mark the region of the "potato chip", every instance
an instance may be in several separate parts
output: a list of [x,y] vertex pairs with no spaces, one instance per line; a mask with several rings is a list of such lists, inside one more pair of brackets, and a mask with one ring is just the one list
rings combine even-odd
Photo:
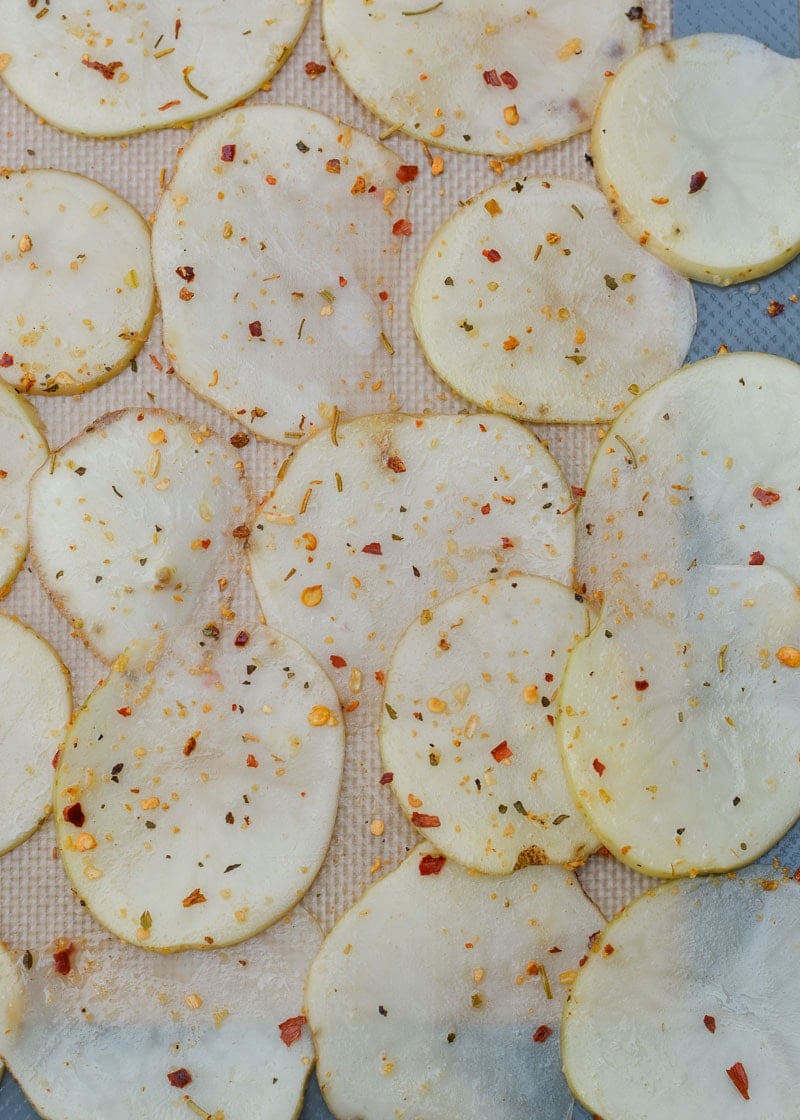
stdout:
[[8,593],[27,555],[29,543],[27,517],[30,481],[35,471],[48,459],[49,449],[43,424],[35,409],[11,387],[0,381],[0,510],[0,599]]

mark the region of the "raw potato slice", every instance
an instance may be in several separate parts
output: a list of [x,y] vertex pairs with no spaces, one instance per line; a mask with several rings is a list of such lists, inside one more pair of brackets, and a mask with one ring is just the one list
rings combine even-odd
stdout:
[[620,233],[601,192],[585,183],[566,179],[524,178],[502,182],[470,200],[435,233],[419,266],[412,295],[413,326],[433,368],[458,392],[481,407],[529,420],[584,422],[613,418],[635,393],[676,370],[684,360],[696,327],[696,310],[691,285]]
[[591,1112],[613,1120],[672,1120],[678,1101],[682,1120],[724,1117],[729,1120],[794,1120],[797,1114],[796,1071],[800,1058],[799,961],[800,886],[792,881],[762,876],[692,880],[651,890],[626,907],[606,929],[570,992],[565,1010],[562,1038],[565,1072],[573,1090]]
[[[150,230],[140,213],[111,190],[84,176],[63,171],[43,170],[7,172],[0,176],[0,281],[4,293],[0,315],[0,374],[22,391],[37,394],[76,394],[92,389],[120,373],[139,351],[148,335],[155,308],[155,289],[150,260]],[[15,5],[17,12],[29,12],[31,8]]]
[[298,1114],[314,1051],[301,1011],[305,976],[322,940],[318,925],[299,907],[290,916],[244,946],[212,953],[144,954],[100,931],[88,939],[64,940],[0,954],[0,1004],[9,1028],[0,1035],[0,1047],[14,1076],[36,1110],[53,1120],[71,1120],[83,1116],[101,1116],[108,1120],[125,1120],[144,1115],[155,1120],[178,1116],[269,1116],[271,1120],[290,1120]]
[[345,706],[376,700],[390,653],[406,626],[417,616],[426,621],[439,600],[494,576],[523,571],[540,574],[564,583],[571,581],[574,544],[573,504],[568,487],[552,457],[524,427],[506,418],[487,416],[407,416],[396,414],[364,417],[316,434],[295,452],[274,492],[261,504],[249,542],[251,573],[268,622],[302,641],[327,669],[329,665]]
[[369,137],[310,109],[269,105],[236,110],[207,125],[184,149],[175,175],[159,207],[153,233],[153,259],[163,312],[165,344],[179,376],[195,391],[265,438],[291,443],[332,418],[334,406],[353,414],[387,408],[392,389],[391,306],[399,280],[400,247],[413,226],[404,218],[408,188],[401,187],[398,156]]
[[157,631],[169,632],[176,624],[215,615],[241,569],[250,505],[236,453],[208,428],[162,410],[130,409],[104,416],[53,455],[51,462],[39,470],[31,485],[30,531],[33,557],[41,580],[86,645],[109,663],[135,638],[146,639]]
[[440,603],[427,623],[415,620],[400,639],[389,662],[379,734],[384,770],[393,775],[393,788],[406,814],[442,853],[478,871],[504,875],[530,863],[583,861],[598,845],[567,788],[550,709],[556,698],[568,653],[584,636],[592,621],[581,596],[556,583],[533,576],[520,576],[482,584]]
[[752,861],[774,844],[800,816],[800,769],[797,750],[797,714],[800,704],[800,603],[795,586],[772,568],[697,566],[676,587],[661,586],[652,609],[607,610],[588,639],[573,651],[561,684],[558,730],[567,775],[574,794],[603,843],[624,862],[647,874],[670,876],[729,870]]
[[474,2],[459,5],[410,3],[405,0],[378,0],[366,6],[361,0],[323,0],[323,21],[326,43],[340,75],[371,112],[416,138],[452,150],[505,156],[540,149],[588,129],[606,74],[640,46],[640,21],[625,16],[628,5],[615,0],[543,0],[533,8],[515,0],[500,0],[490,7]]
[[772,355],[741,353],[714,357],[684,368],[631,403],[598,446],[578,513],[578,565],[581,581],[591,593],[615,602],[626,601],[634,592],[646,600],[660,584],[678,581],[695,562],[779,567],[792,582],[800,583],[797,541],[800,536],[800,478],[793,454],[787,454],[800,428],[800,366]]
[[311,9],[310,0],[237,0],[233,6],[209,2],[176,3],[165,0],[110,4],[83,0],[60,0],[54,18],[39,19],[43,5],[13,3],[4,14],[2,75],[13,93],[45,120],[67,131],[95,137],[118,136],[175,125],[211,115],[250,96],[283,65],[305,26]]
[[0,499],[0,599],[8,594],[27,554],[29,543],[27,517],[30,481],[34,473],[49,457],[49,449],[42,421],[32,406],[13,389],[0,381]]
[[622,228],[647,249],[690,278],[722,286],[769,274],[795,256],[800,248],[800,214],[795,203],[800,189],[800,142],[795,124],[800,108],[800,68],[797,63],[744,36],[706,33],[653,46],[625,62],[606,86],[593,125],[591,147],[596,175]]
[[566,986],[592,935],[604,921],[573,875],[556,868],[524,868],[510,877],[474,875],[445,860],[426,845],[419,845],[396,870],[374,885],[331,931],[311,969],[306,990],[307,1012],[317,1052],[318,1077],[327,1105],[339,1120],[457,1117],[461,1120],[518,1120],[536,1115],[537,1120],[562,1120],[571,1113],[571,1098],[561,1072],[558,1033]]
[[51,646],[33,630],[11,616],[0,614],[0,695],[4,699],[0,711],[0,773],[2,777],[2,811],[0,815],[0,854],[7,852],[31,835],[51,811],[53,773],[52,762],[72,713],[72,699],[69,672]]
[[319,667],[299,644],[258,624],[247,626],[237,619],[237,627],[183,631],[165,651],[153,643],[130,647],[79,712],[63,749],[56,776],[55,813],[58,847],[74,888],[98,920],[120,937],[150,949],[202,948],[237,943],[264,928],[285,914],[308,889],[326,853],[335,817],[344,750],[343,728],[333,687]]

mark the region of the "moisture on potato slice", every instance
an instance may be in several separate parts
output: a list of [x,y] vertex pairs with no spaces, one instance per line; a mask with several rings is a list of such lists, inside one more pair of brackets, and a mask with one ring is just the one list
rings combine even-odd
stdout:
[[277,485],[258,510],[249,542],[251,573],[268,623],[300,639],[332,674],[345,707],[376,697],[393,647],[407,625],[415,618],[426,624],[439,600],[490,578],[516,572],[536,573],[567,584],[571,579],[574,546],[573,501],[559,467],[542,445],[520,424],[498,415],[366,416],[317,433],[296,450]]
[[128,409],[106,415],[62,447],[32,480],[29,520],[32,553],[40,579],[62,612],[70,618],[78,636],[103,659],[110,662],[134,639],[145,639],[187,620],[206,621],[226,602],[242,566],[250,503],[236,451],[206,427],[160,409]]
[[800,144],[795,123],[800,107],[800,68],[797,63],[744,36],[708,33],[651,46],[625,62],[607,84],[593,124],[591,148],[596,175],[622,228],[641,245],[690,278],[721,286],[771,273],[796,255],[800,247],[800,215],[796,202],[800,188]]
[[153,234],[153,260],[163,313],[165,345],[178,375],[196,392],[263,437],[290,444],[331,419],[335,406],[355,414],[387,408],[392,394],[392,307],[398,285],[401,247],[414,228],[404,216],[409,194],[403,183],[410,172],[393,152],[361,132],[306,108],[266,105],[231,111],[205,127],[182,151],[175,175],[158,208]]
[[585,484],[586,494],[578,507],[578,577],[589,593],[616,602],[636,593],[645,601],[661,584],[677,582],[696,562],[777,567],[795,583],[800,583],[797,541],[800,536],[800,476],[791,450],[800,426],[800,366],[772,355],[741,353],[716,356],[686,367],[630,403],[600,443]]
[[575,876],[558,867],[524,868],[509,877],[477,875],[455,865],[423,843],[394,871],[372,886],[327,936],[309,974],[306,990],[307,1012],[316,1047],[318,1077],[326,1103],[338,1120],[457,1117],[462,1120],[518,1120],[535,1115],[538,1120],[563,1120],[571,1111],[571,1099],[561,1071],[558,1031],[566,988],[604,918],[583,893]]
[[339,706],[331,682],[301,645],[258,624],[248,625],[240,619],[224,628],[214,625],[178,632],[171,644],[151,642],[131,646],[80,710],[62,749],[56,776],[54,811],[59,851],[75,890],[97,919],[118,936],[150,949],[204,948],[239,942],[276,921],[305,894],[324,858],[334,824],[343,759],[344,735]]
[[592,1113],[614,1120],[671,1120],[678,1111],[683,1120],[724,1117],[728,1120],[794,1120],[797,1114],[796,1072],[800,1058],[800,996],[797,928],[800,924],[800,885],[762,869],[762,873],[685,881],[649,891],[620,912],[603,933],[569,994],[563,1018],[562,1045],[565,1073],[574,1092]]
[[69,672],[53,648],[41,636],[17,619],[0,613],[0,695],[4,699],[0,708],[0,773],[2,777],[0,825],[0,855],[18,845],[34,832],[51,811],[53,772],[53,761],[72,713],[72,697]]
[[360,0],[323,0],[323,23],[326,43],[339,74],[368,109],[398,129],[429,144],[458,151],[506,156],[546,147],[588,129],[607,71],[615,68],[641,45],[641,18],[630,14],[630,6],[619,0],[543,0],[532,7],[515,0],[499,0],[489,8],[473,1],[456,5],[398,0],[377,0],[367,6]]
[[0,599],[8,594],[28,552],[29,540],[27,519],[30,481],[34,473],[49,457],[49,448],[43,424],[35,409],[11,387],[0,381],[0,482]]
[[752,862],[786,833],[800,815],[800,770],[797,747],[797,715],[800,697],[800,603],[796,587],[775,569],[697,564],[676,586],[661,585],[649,610],[634,603],[605,611],[591,635],[572,652],[561,684],[557,729],[571,790],[604,844],[623,861],[648,874],[670,876],[727,870]]
[[268,1117],[272,1120],[292,1120],[298,1114],[314,1053],[302,1010],[304,979],[322,940],[319,927],[306,911],[299,907],[270,930],[232,950],[147,955],[99,930],[88,938],[62,939],[0,951],[0,1008],[3,1012],[0,1050],[16,1080],[36,1110],[51,1120],[71,1120],[86,1115],[122,1120],[145,1115],[153,1120],[171,1117]]
[[691,284],[626,238],[614,222],[601,191],[576,180],[523,177],[501,183],[470,199],[433,235],[419,267],[412,294],[413,326],[432,366],[455,390],[479,406],[527,420],[585,422],[613,418],[637,392],[677,369],[685,359],[697,322]]
[[0,316],[0,376],[23,392],[37,394],[77,394],[91,389],[120,373],[139,351],[147,337],[155,309],[155,287],[151,269],[149,227],[134,207],[100,183],[81,175],[57,170],[38,169],[0,174],[0,279],[3,296]]
[[311,9],[310,0],[238,0],[232,5],[199,0],[189,3],[159,0],[131,3],[102,3],[95,0],[63,0],[46,10],[50,18],[41,18],[46,3],[12,3],[4,14],[0,72],[13,93],[45,120],[66,131],[94,137],[118,136],[176,125],[212,115],[250,96],[284,64],[305,26]]
[[554,729],[557,695],[568,654],[586,634],[592,620],[581,596],[559,584],[538,577],[521,575],[478,585],[448,599],[432,610],[430,621],[412,621],[392,653],[387,674],[379,732],[384,771],[393,775],[393,788],[409,818],[443,854],[478,871],[505,875],[526,864],[582,862],[598,845],[567,786]]

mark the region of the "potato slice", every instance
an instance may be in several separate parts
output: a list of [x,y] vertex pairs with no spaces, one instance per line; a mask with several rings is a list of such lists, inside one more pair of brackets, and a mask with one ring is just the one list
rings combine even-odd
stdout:
[[7,1024],[0,1041],[8,1067],[35,1108],[51,1120],[72,1120],[78,1116],[133,1117],[270,1115],[271,1120],[290,1120],[298,1114],[313,1056],[311,1039],[301,1012],[305,974],[322,940],[318,925],[301,907],[290,916],[244,946],[212,953],[144,954],[101,931],[87,939],[63,940],[0,953],[0,1002]]
[[311,8],[310,0],[273,0],[267,8],[261,0],[237,0],[232,8],[203,0],[189,4],[159,0],[111,4],[88,0],[61,0],[54,18],[40,18],[44,4],[14,4],[5,15],[3,30],[4,65],[2,75],[12,92],[49,123],[67,131],[95,137],[119,136],[178,124],[209,116],[250,96],[287,60],[307,21]]
[[797,464],[786,449],[793,446],[800,426],[800,366],[771,355],[743,353],[717,356],[691,365],[650,390],[628,406],[598,447],[578,513],[578,565],[580,579],[590,593],[614,602],[627,602],[633,593],[646,601],[661,584],[679,581],[695,563],[777,566],[793,583],[800,583],[800,562],[796,545],[800,532],[800,496]]
[[601,191],[575,180],[525,177],[498,184],[470,200],[433,235],[418,269],[411,300],[414,328],[432,366],[456,391],[480,406],[527,420],[585,422],[613,418],[637,392],[677,369],[686,357],[697,323],[692,285],[624,237],[611,216]]
[[41,580],[83,641],[102,658],[110,663],[132,640],[171,630],[178,622],[206,620],[217,611],[227,583],[232,587],[241,568],[250,507],[236,452],[207,428],[164,410],[129,409],[106,415],[62,447],[34,477],[31,487],[30,529],[33,557]]
[[596,176],[625,232],[687,277],[722,286],[767,274],[782,266],[800,251],[800,214],[795,202],[800,191],[800,147],[796,142],[795,121],[800,110],[800,68],[797,63],[744,36],[706,33],[649,47],[617,68],[600,101],[592,130],[591,148]]
[[670,876],[728,870],[751,862],[774,844],[800,816],[800,772],[797,749],[797,715],[800,698],[800,603],[795,586],[773,568],[698,565],[675,586],[661,585],[649,610],[636,605],[606,610],[589,638],[573,651],[561,684],[558,730],[567,775],[574,794],[603,843],[623,861],[648,874]]
[[526,571],[570,582],[574,547],[573,501],[558,466],[541,444],[522,426],[503,417],[434,415],[421,417],[394,414],[362,417],[311,437],[295,452],[274,492],[260,506],[249,542],[251,573],[269,624],[296,636],[332,674],[344,705],[375,700],[391,651],[406,626],[417,616],[424,624],[438,600],[497,575]]
[[735,1120],[768,1117],[772,1120],[792,1120],[797,1114],[796,1071],[800,1056],[797,928],[800,921],[800,888],[793,882],[761,874],[688,881],[651,890],[626,907],[606,929],[570,992],[565,1010],[562,1039],[565,1072],[574,1091],[592,1113],[617,1120],[672,1120],[679,1100],[681,1118],[692,1120],[723,1116]]
[[63,171],[41,169],[0,175],[0,270],[4,299],[0,314],[0,374],[22,391],[37,394],[76,394],[93,388],[120,373],[140,349],[148,335],[155,308],[155,290],[150,261],[150,230],[140,213],[118,195],[88,177]]
[[160,204],[153,232],[153,261],[163,311],[165,344],[179,376],[194,390],[262,437],[290,444],[332,418],[334,406],[357,413],[387,408],[392,393],[391,299],[399,283],[400,248],[413,227],[404,217],[408,191],[398,180],[399,158],[366,135],[309,109],[269,105],[236,110],[209,124],[183,149],[174,178]]
[[384,771],[393,774],[393,788],[407,816],[440,851],[466,866],[482,872],[506,874],[528,863],[583,861],[598,845],[568,790],[555,734],[551,704],[557,695],[568,654],[584,636],[592,621],[581,597],[562,585],[533,576],[519,576],[481,584],[440,603],[429,622],[414,621],[402,636],[390,659],[379,732]]
[[565,1120],[572,1102],[561,1072],[558,1032],[566,986],[587,949],[587,939],[603,924],[602,916],[583,893],[576,877],[556,868],[524,868],[510,877],[478,876],[454,865],[425,844],[416,847],[398,868],[372,887],[328,934],[310,972],[306,990],[307,1012],[317,1052],[318,1077],[327,1104],[338,1120],[394,1120],[398,1117],[457,1117],[461,1120],[512,1120],[535,1115],[538,1120]]
[[27,518],[30,481],[34,473],[49,457],[49,449],[43,423],[34,408],[11,387],[0,381],[0,510],[0,599],[8,594],[28,552],[29,540]]
[[202,948],[236,943],[275,922],[305,894],[323,860],[333,827],[343,760],[344,734],[335,694],[328,679],[302,646],[258,624],[246,625],[238,618],[235,627],[180,631],[164,651],[154,642],[131,646],[79,712],[63,748],[56,776],[55,812],[58,849],[75,889],[98,920],[120,937],[150,949]]
[[371,112],[414,137],[452,150],[505,156],[542,148],[588,129],[606,74],[640,46],[640,21],[626,15],[626,5],[618,0],[544,0],[533,8],[515,0],[500,0],[489,9],[478,4],[407,3],[403,0],[378,0],[366,6],[361,0],[323,0],[323,24],[326,42],[339,74]]
[[18,845],[34,832],[51,811],[53,772],[52,762],[72,713],[72,698],[69,672],[53,648],[37,633],[15,618],[0,613],[0,695],[3,699],[0,715],[0,772],[3,776],[2,811],[0,815],[0,855]]

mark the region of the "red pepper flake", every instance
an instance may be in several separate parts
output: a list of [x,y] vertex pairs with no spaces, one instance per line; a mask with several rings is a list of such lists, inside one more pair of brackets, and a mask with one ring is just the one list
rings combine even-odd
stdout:
[[404,462],[398,455],[393,455],[388,457],[386,465],[388,469],[389,469],[395,473],[403,473],[407,470]]
[[302,1028],[307,1024],[307,1018],[303,1015],[299,1015],[288,1019],[279,1024],[278,1028],[280,1033],[281,1041],[288,1047],[298,1041],[301,1037],[302,1033]]
[[731,1067],[726,1069],[726,1073],[738,1091],[745,1100],[749,1100],[749,1081],[744,1067],[741,1062],[737,1062]]
[[249,334],[255,338],[261,338],[263,335],[262,321],[256,320],[248,324]]
[[382,548],[380,542],[372,542],[362,547],[362,553],[373,555],[382,555]]
[[234,639],[234,645],[239,648],[243,648],[249,643],[250,637],[249,633],[245,630],[240,630],[236,635]]
[[180,99],[174,99],[169,101],[158,107],[158,111],[164,111],[171,108],[181,104]]
[[752,492],[753,498],[765,507],[771,506],[780,500],[780,494],[772,489],[756,486]]
[[703,1019],[704,1025],[707,1030],[711,1033],[714,1034],[716,1030],[716,1022],[715,1017],[709,1014],[705,1014]]
[[501,254],[496,249],[492,248],[490,249],[486,249],[482,251],[482,255],[491,263],[496,263],[502,259]]
[[421,856],[419,863],[419,875],[426,876],[439,875],[446,863],[446,857],[442,855],[425,854]]
[[313,80],[325,73],[327,68],[326,65],[314,61],[310,61],[305,64],[304,69],[307,76],[312,80]]
[[698,192],[703,188],[707,181],[707,176],[702,170],[692,173],[690,179],[689,194],[693,194]]
[[182,905],[185,909],[198,904],[205,903],[207,900],[200,889],[200,888],[196,888],[187,896],[182,901]]
[[773,318],[780,316],[785,310],[785,305],[774,299],[772,299],[767,308],[768,315]]
[[573,498],[577,499],[581,499],[586,496],[586,490],[582,487],[574,485],[570,487]]
[[53,957],[55,971],[60,975],[67,975],[71,972],[72,966],[72,962],[71,957],[75,950],[74,944],[70,941],[66,946],[54,952]]
[[500,73],[500,80],[508,89],[513,90],[518,86],[518,81],[514,75],[506,70]]
[[116,61],[108,63],[103,63],[89,58],[88,55],[84,55],[81,60],[82,64],[88,68],[99,72],[107,80],[113,80],[116,70],[120,69],[124,64],[120,61]]
[[224,144],[221,149],[220,158],[222,162],[233,162],[236,157],[236,144]]
[[403,218],[395,221],[392,227],[392,233],[396,236],[409,236],[413,231],[413,224],[407,219]]
[[641,692],[646,691],[649,687],[649,681],[642,679],[644,680],[636,680],[634,684],[635,690]]
[[84,827],[86,818],[79,801],[65,806],[62,811],[62,819],[78,828]]
[[131,716],[132,710],[130,706],[125,706],[117,709],[117,714],[127,718]]
[[765,555],[760,551],[756,550],[750,554],[749,562],[749,566],[762,566],[765,562]]
[[174,36],[176,40],[179,38],[182,22],[180,18],[175,20],[174,32]]
[[253,754],[248,754],[246,759],[246,763],[247,767],[254,768],[259,768],[259,762]]
[[421,828],[433,828],[441,826],[441,822],[439,817],[433,814],[421,813],[416,811],[411,814],[411,823],[415,826]]
[[495,68],[483,72],[483,79],[488,86],[495,87],[499,87],[503,84]]
[[335,654],[330,656],[330,661],[333,667],[338,669],[346,667],[347,663],[346,659],[340,656]]
[[338,278],[338,283],[340,288],[344,288],[347,286],[348,282],[345,277],[340,275]]
[[492,749],[490,753],[496,762],[502,762],[509,759],[513,756],[513,753],[509,747],[506,740],[504,740]]
[[192,1077],[188,1070],[181,1068],[172,1071],[167,1074],[167,1079],[172,1086],[178,1088],[183,1088],[192,1082]]
[[598,758],[594,758],[592,764],[593,768],[598,775],[602,776],[606,768],[605,764],[601,762]]
[[393,772],[384,772],[381,776],[379,780],[379,784],[384,785],[389,784],[393,781],[394,777]]
[[0,356],[0,368],[8,368],[14,364],[14,359],[12,355],[7,352],[3,352]]
[[341,174],[341,161],[337,158],[331,158],[326,161],[325,168],[328,173],[335,174]]
[[57,768],[60,758],[61,752],[59,748],[54,754],[52,758],[51,763],[53,770]]
[[502,549],[510,549],[514,548],[513,542],[510,538],[506,536],[502,536],[501,539]]
[[380,300],[384,302],[388,300],[389,296],[388,292],[382,289],[378,294]]
[[401,164],[396,171],[396,178],[402,183],[406,183],[411,182],[416,179],[419,171],[418,165],[411,165]]
[[532,1036],[534,1043],[542,1043],[548,1040],[553,1033],[551,1028],[544,1024],[537,1028],[536,1032]]

